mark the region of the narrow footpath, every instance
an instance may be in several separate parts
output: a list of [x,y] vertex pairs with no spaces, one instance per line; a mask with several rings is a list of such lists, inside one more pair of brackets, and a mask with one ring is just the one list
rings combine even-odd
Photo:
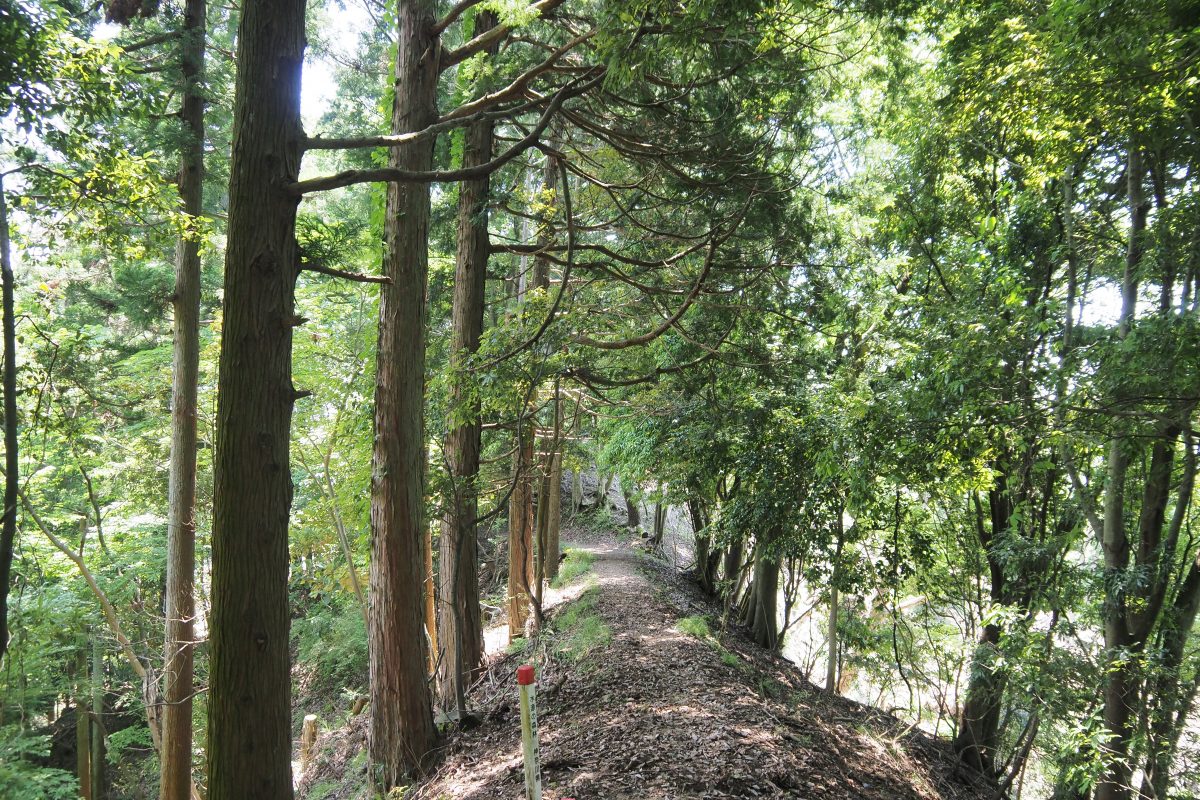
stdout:
[[406,796],[419,800],[514,800],[524,797],[515,671],[522,662],[536,664],[545,800],[586,800],[712,798],[794,798],[842,800],[954,800],[992,797],[988,787],[968,786],[957,776],[948,746],[878,710],[820,693],[791,664],[772,657],[734,631],[718,632],[719,609],[661,562],[642,553],[629,536],[572,529],[564,531],[566,549],[579,551],[570,558],[592,561],[591,569],[549,596],[545,633],[519,652],[499,653],[471,695],[481,717],[478,726],[450,738],[439,771]]

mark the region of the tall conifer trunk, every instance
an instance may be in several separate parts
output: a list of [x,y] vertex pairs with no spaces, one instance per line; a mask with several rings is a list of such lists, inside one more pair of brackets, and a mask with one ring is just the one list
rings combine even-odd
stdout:
[[[480,400],[466,388],[467,379],[458,372],[480,345],[485,307],[486,271],[490,248],[488,228],[488,197],[490,180],[486,177],[461,183],[459,191],[456,264],[452,311],[451,372],[451,419],[446,448],[454,489],[441,530],[439,564],[439,641],[443,652],[439,668],[439,687],[445,703],[465,712],[465,688],[482,667],[483,643],[478,588],[477,555],[478,478],[481,442]],[[486,163],[492,156],[494,122],[484,119],[469,126],[465,133],[463,167]],[[491,11],[477,13],[475,20],[475,35],[494,27],[497,16]]]
[[[375,404],[375,430],[371,508],[372,554],[369,583],[369,619],[371,718],[368,740],[375,788],[385,793],[426,764],[437,742],[426,675],[423,578],[425,445],[423,421],[427,261],[430,191],[425,183],[392,183],[387,190],[383,274],[391,280],[381,287]],[[433,34],[435,3],[430,0],[400,0],[398,14],[399,21],[392,122],[393,133],[417,132],[435,121],[439,46]],[[389,166],[416,171],[430,171],[433,159],[432,143],[429,139],[391,148]]]
[[[197,231],[179,237],[176,250],[172,406],[172,437],[169,474],[165,610],[164,699],[160,783],[160,800],[187,800],[191,792],[195,541],[197,409],[201,264]],[[197,222],[202,212],[204,124],[204,102],[202,80],[205,45],[206,0],[187,0],[184,12],[180,57],[184,83],[180,118],[185,126],[178,185],[182,208],[190,224]]]
[[[1134,663],[1125,651],[1135,643],[1131,635],[1124,597],[1119,594],[1130,559],[1130,546],[1125,517],[1125,483],[1128,472],[1132,447],[1128,437],[1118,434],[1113,437],[1109,447],[1107,479],[1104,492],[1103,527],[1101,538],[1106,575],[1106,586],[1111,587],[1104,617],[1104,644],[1113,663],[1108,671],[1103,696],[1103,721],[1110,738],[1105,747],[1110,765],[1096,788],[1095,800],[1124,800],[1130,796],[1132,772],[1128,757],[1128,749],[1133,733],[1137,686]],[[1138,282],[1148,210],[1144,190],[1146,171],[1139,143],[1130,140],[1126,173],[1130,227],[1122,286],[1122,308],[1118,324],[1118,337],[1127,337],[1135,318]]]
[[295,221],[298,197],[287,188],[298,178],[301,153],[300,87],[304,46],[305,0],[243,0],[239,27],[224,291],[223,331],[218,386],[213,535],[208,748],[208,800],[289,800],[293,795],[291,769],[288,570],[288,525],[292,491],[289,455],[291,417],[296,394],[291,377],[294,288],[298,264]]
[[0,276],[2,280],[3,342],[4,440],[5,458],[4,504],[0,529],[0,661],[6,652],[9,638],[7,604],[15,539],[19,481],[16,396],[16,360],[14,282],[5,191],[0,177]]

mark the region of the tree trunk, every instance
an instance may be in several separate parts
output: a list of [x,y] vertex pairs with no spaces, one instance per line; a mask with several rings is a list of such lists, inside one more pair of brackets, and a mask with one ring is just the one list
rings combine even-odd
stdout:
[[[1133,673],[1136,667],[1125,651],[1132,643],[1123,595],[1114,595],[1107,598],[1104,625],[1105,649],[1113,663],[1103,690],[1104,705],[1103,714],[1104,725],[1110,737],[1104,748],[1111,764],[1096,787],[1095,800],[1126,800],[1130,797],[1131,769],[1127,754],[1133,731],[1138,681]],[[1124,583],[1123,574],[1128,565],[1130,550],[1125,520],[1125,482],[1130,460],[1130,444],[1125,436],[1115,435],[1110,443],[1101,542],[1104,555],[1106,577],[1105,585],[1111,587],[1110,593],[1119,592]],[[1118,326],[1118,337],[1126,338],[1135,318],[1138,280],[1148,208],[1144,196],[1145,166],[1140,148],[1136,142],[1130,142],[1127,169],[1127,186],[1130,228],[1122,287],[1122,306]]]
[[767,552],[767,542],[759,539],[754,549],[753,581],[748,591],[746,609],[743,619],[744,624],[748,627],[755,642],[773,652],[777,649],[779,641],[777,601],[778,593],[779,565],[777,560]]
[[583,510],[583,495],[582,474],[581,469],[577,468],[573,470],[572,477],[571,504],[573,515]]
[[[450,417],[446,446],[453,489],[441,530],[439,558],[439,644],[443,652],[439,669],[439,686],[443,700],[461,714],[465,712],[467,686],[479,673],[484,657],[478,583],[478,488],[481,442],[480,402],[477,394],[471,391],[464,370],[470,357],[479,347],[485,308],[486,274],[490,245],[488,229],[489,178],[460,183],[457,228],[457,248],[451,324]],[[485,120],[470,125],[466,130],[462,166],[467,167],[488,162],[493,148],[494,122]],[[494,12],[477,12],[474,32],[481,33],[497,24]]]
[[837,684],[839,647],[838,626],[839,594],[836,582],[832,582],[830,587],[829,610],[827,625],[827,655],[825,692],[829,694],[838,694]]
[[208,754],[208,800],[234,800],[247,797],[274,800],[292,797],[288,569],[288,527],[292,490],[289,455],[291,414],[297,394],[290,379],[295,280],[299,261],[294,222],[299,199],[286,188],[297,180],[301,153],[300,89],[305,37],[305,0],[244,0],[239,27],[227,236],[223,329],[218,386],[212,561]]
[[640,525],[640,514],[637,500],[625,487],[625,482],[621,483],[622,493],[626,507],[627,515],[627,524],[630,529],[637,529]]
[[1181,585],[1175,600],[1164,623],[1166,645],[1155,690],[1158,707],[1147,738],[1146,764],[1141,792],[1142,797],[1154,800],[1165,800],[1169,786],[1170,770],[1180,733],[1186,720],[1186,710],[1193,687],[1180,687],[1180,670],[1183,665],[1185,646],[1200,611],[1200,555],[1197,555]]
[[[426,675],[422,580],[424,538],[424,385],[427,264],[430,193],[428,184],[389,184],[386,201],[384,274],[391,281],[381,287],[375,404],[375,436],[371,506],[372,554],[369,584],[371,716],[368,742],[375,789],[383,795],[428,764],[437,742]],[[437,55],[440,47],[433,34],[435,3],[430,0],[400,1],[392,132],[398,134],[421,130],[436,120]],[[425,172],[432,168],[433,143],[429,138],[390,149],[389,163],[391,167]]]
[[667,506],[660,501],[655,503],[653,526],[651,540],[651,546],[657,548],[661,546],[664,537]]
[[6,653],[9,637],[7,605],[15,540],[19,479],[19,468],[17,430],[15,315],[14,302],[14,277],[11,258],[11,249],[6,197],[2,179],[0,177],[0,272],[2,276],[4,431],[5,465],[4,504],[0,529],[0,662]]
[[693,529],[697,581],[703,591],[710,595],[715,594],[717,586],[717,571],[720,564],[720,549],[712,547],[712,537],[707,531],[708,523],[702,502],[695,496],[691,496],[687,503]]
[[952,745],[965,766],[982,774],[991,774],[994,769],[1005,680],[1004,673],[991,667],[999,656],[998,648],[1001,632],[998,625],[990,624],[985,626],[973,656],[971,677],[961,715],[959,731]]
[[76,705],[76,748],[77,776],[79,784],[80,797],[84,800],[94,800],[91,782],[92,777],[91,762],[92,751],[90,738],[91,730],[91,723],[81,685]]
[[[954,750],[964,765],[981,774],[992,774],[999,745],[999,725],[1006,680],[1005,671],[996,667],[1003,630],[996,624],[987,624],[984,628],[974,652],[970,676],[956,737],[953,743]],[[986,525],[978,495],[973,495],[978,539],[989,567],[989,599],[994,606],[1007,603],[1009,594],[1004,570],[995,548],[996,541],[1012,524],[1013,505],[1006,480],[1001,472],[989,493],[990,522]]]
[[509,642],[523,635],[530,608],[533,558],[533,508],[532,487],[530,474],[533,455],[533,435],[528,426],[524,426],[519,435],[514,456],[514,487],[510,500],[509,525],[508,605],[509,619]]
[[724,592],[724,599],[729,603],[735,602],[742,576],[742,562],[745,543],[739,540],[732,543],[725,549],[722,579],[725,585]]
[[547,535],[545,560],[547,565],[547,576],[551,581],[558,576],[561,549],[560,535],[561,529],[561,506],[562,456],[561,452],[554,452],[552,456],[549,484]]
[[99,636],[93,630],[92,641],[90,739],[90,782],[93,800],[101,800],[105,795],[105,777],[106,749],[103,722],[104,690],[103,653]]
[[845,541],[845,533],[843,529],[843,511],[839,507],[836,527],[837,535],[830,586],[829,610],[827,630],[827,662],[825,691],[830,694],[837,694],[837,682],[839,643],[838,633],[839,587],[842,573],[841,566],[841,558]]
[[436,578],[433,557],[433,529],[431,525],[426,525],[423,545],[424,565],[423,575],[424,627],[428,643],[427,652],[427,674],[433,677],[436,673],[439,649],[438,642],[438,631],[436,621]]
[[[197,394],[200,350],[199,321],[201,293],[201,266],[198,232],[190,230],[176,244],[172,405],[172,436],[169,471],[165,604],[164,701],[160,766],[160,800],[189,800],[192,783],[192,740],[195,542],[197,430]],[[184,11],[180,56],[184,85],[180,117],[185,127],[179,177],[179,195],[189,226],[198,223],[202,212],[204,169],[204,99],[202,82],[205,50],[206,0],[187,0]]]

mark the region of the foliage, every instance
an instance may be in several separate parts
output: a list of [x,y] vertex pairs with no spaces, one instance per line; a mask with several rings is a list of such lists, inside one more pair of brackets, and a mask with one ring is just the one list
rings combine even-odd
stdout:
[[49,749],[49,737],[44,735],[33,735],[15,725],[0,726],[0,796],[28,798],[32,800],[71,800],[78,796],[78,782],[74,775],[59,769],[36,766],[33,762],[48,755]]
[[293,622],[292,631],[299,660],[315,670],[317,693],[329,698],[339,690],[348,687],[358,689],[365,687],[368,667],[367,634],[362,612],[350,597],[341,596],[337,600],[324,604],[315,604],[308,607],[304,616]]

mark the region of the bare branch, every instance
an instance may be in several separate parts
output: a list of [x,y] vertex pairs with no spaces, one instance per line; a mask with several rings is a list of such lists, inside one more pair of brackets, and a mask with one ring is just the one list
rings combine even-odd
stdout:
[[367,170],[350,170],[332,175],[305,180],[292,184],[289,188],[297,194],[319,191],[326,191],[362,183],[377,182],[402,182],[421,183],[461,181],[479,178],[490,174],[535,144],[565,100],[588,91],[602,81],[607,71],[603,66],[593,69],[594,76],[584,82],[574,81],[557,92],[531,131],[505,152],[485,164],[453,170],[415,171],[393,168],[383,168]]
[[363,283],[388,284],[392,283],[391,277],[368,275],[326,267],[312,262],[300,262],[299,271],[316,273],[353,281]]
[[430,34],[434,37],[440,36],[445,30],[462,16],[466,11],[484,1],[482,0],[460,0],[446,15],[443,19],[435,23]]

